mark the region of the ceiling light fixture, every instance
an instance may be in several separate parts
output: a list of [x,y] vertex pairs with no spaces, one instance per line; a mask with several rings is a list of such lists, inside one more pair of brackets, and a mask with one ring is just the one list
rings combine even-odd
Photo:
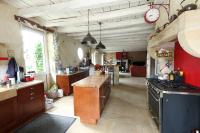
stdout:
[[96,49],[106,49],[105,45],[102,44],[101,39],[101,27],[102,23],[100,22],[99,21],[100,29],[100,41],[98,45],[97,44]]
[[88,33],[83,39],[81,43],[81,44],[85,44],[84,45],[88,44],[89,41],[91,44],[96,44],[97,42],[95,38],[90,34],[89,29],[89,14],[90,10],[88,8]]

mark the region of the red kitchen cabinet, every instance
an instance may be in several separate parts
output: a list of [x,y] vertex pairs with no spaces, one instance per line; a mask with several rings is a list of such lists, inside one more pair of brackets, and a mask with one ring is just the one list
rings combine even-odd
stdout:
[[116,59],[119,60],[124,59],[128,59],[128,52],[116,52]]

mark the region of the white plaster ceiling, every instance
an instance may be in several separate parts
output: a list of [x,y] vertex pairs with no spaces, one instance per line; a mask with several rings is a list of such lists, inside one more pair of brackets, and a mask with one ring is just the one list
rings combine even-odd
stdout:
[[102,23],[102,42],[106,47],[104,52],[129,51],[139,51],[146,50],[147,44],[147,37],[149,33],[153,31],[153,25],[146,24],[143,18],[144,14],[149,8],[147,0],[2,0],[5,2],[17,8],[18,10],[18,15],[36,20],[44,25],[48,27],[52,27],[56,28],[58,32],[65,33],[70,36],[72,36],[81,41],[83,37],[87,34],[87,10],[90,9],[90,31],[93,36],[99,41],[99,27],[98,22],[101,21]]

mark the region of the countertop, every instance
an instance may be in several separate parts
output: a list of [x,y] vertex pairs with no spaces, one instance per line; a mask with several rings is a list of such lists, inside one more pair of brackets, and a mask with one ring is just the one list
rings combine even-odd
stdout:
[[72,84],[72,86],[84,87],[99,88],[100,88],[103,83],[109,78],[109,75],[105,74],[107,75],[102,75],[98,76],[94,75],[87,77]]
[[20,89],[31,86],[36,84],[43,83],[43,81],[37,80],[33,80],[35,81],[26,82],[22,82],[18,84],[13,85],[9,87],[6,86],[0,87],[0,101],[2,101],[10,98],[18,96],[17,95],[17,90]]
[[60,74],[56,74],[58,75],[65,76],[69,76],[73,75],[87,71],[87,70],[83,71],[78,71],[73,73],[65,74],[67,73]]

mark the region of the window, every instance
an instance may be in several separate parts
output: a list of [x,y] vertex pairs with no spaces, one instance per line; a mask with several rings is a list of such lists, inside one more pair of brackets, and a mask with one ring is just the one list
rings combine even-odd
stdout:
[[78,56],[81,61],[83,58],[83,52],[82,48],[78,48],[78,52],[77,50],[78,54]]
[[44,53],[44,36],[43,32],[38,31],[25,27],[23,27],[22,32],[24,48],[24,54],[25,64],[25,68],[27,72],[30,71],[35,71],[37,73],[44,72],[45,70]]

